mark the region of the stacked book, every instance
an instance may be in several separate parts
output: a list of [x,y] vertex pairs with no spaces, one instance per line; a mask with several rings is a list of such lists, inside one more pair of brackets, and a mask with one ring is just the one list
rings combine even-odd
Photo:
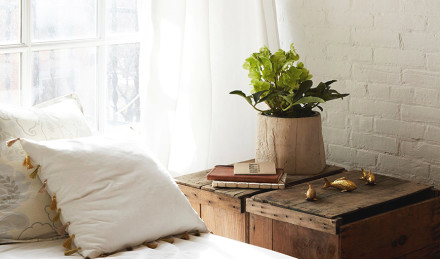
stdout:
[[222,165],[215,166],[207,175],[207,180],[212,180],[212,187],[235,188],[264,189],[285,189],[286,175],[283,171],[283,169],[275,169],[275,164],[270,162],[265,162],[263,163],[238,163],[230,166]]

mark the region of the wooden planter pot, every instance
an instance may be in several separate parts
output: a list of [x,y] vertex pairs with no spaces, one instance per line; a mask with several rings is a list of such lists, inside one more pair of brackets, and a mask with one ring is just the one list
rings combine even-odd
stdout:
[[308,175],[318,174],[325,168],[326,164],[325,153],[322,134],[321,116],[318,112],[317,115],[312,117],[296,118],[284,118],[272,117],[259,114],[258,117],[257,143],[256,156],[256,162],[271,161],[275,162],[278,168],[283,168],[287,174]]

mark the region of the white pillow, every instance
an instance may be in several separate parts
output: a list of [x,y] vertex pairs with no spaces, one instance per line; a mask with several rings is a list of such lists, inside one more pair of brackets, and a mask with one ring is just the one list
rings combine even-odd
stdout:
[[61,220],[63,224],[71,222],[67,230],[70,236],[75,235],[73,242],[81,254],[92,258],[124,248],[138,245],[145,241],[151,241],[163,237],[196,230],[203,232],[207,231],[206,226],[193,209],[172,178],[140,145],[134,141],[112,139],[104,137],[89,137],[69,140],[58,140],[37,142],[25,139],[21,139],[22,146],[36,165],[41,165],[41,169],[38,175],[41,181],[47,181],[47,190],[51,196],[56,195],[57,204],[61,212]]
[[36,140],[46,140],[64,138],[73,138],[90,136],[91,132],[81,111],[81,106],[73,94],[55,99],[31,108],[0,104],[0,243],[21,242],[55,238],[59,236],[55,231],[58,226],[50,221],[50,217],[54,217],[54,213],[49,210],[50,199],[49,195],[37,193],[42,184],[27,177],[33,169],[28,170],[22,166],[23,158],[25,154],[20,145],[15,145],[7,149],[5,142],[16,137],[23,137]]

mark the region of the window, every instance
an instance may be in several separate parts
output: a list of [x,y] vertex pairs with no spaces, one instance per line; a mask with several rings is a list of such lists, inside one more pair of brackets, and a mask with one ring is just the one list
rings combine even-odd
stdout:
[[142,79],[139,73],[141,49],[143,45],[141,20],[145,10],[142,0],[0,0],[0,102],[30,106],[63,95],[75,92],[79,95],[88,121],[99,130],[123,124],[137,124],[140,120],[140,109],[139,86]]

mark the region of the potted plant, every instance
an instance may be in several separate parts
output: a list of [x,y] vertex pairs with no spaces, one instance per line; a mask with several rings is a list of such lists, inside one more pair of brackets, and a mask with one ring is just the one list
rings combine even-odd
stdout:
[[274,161],[278,167],[283,168],[289,174],[316,174],[322,171],[326,164],[322,133],[320,113],[313,109],[323,110],[320,104],[330,100],[342,98],[348,95],[339,93],[329,86],[337,80],[332,80],[313,87],[312,76],[302,62],[298,62],[299,56],[292,43],[289,51],[279,50],[274,54],[265,46],[245,60],[243,68],[249,71],[248,75],[251,80],[252,89],[251,94],[247,95],[241,91],[236,90],[229,93],[243,97],[253,108],[259,112],[258,121],[256,161]]

